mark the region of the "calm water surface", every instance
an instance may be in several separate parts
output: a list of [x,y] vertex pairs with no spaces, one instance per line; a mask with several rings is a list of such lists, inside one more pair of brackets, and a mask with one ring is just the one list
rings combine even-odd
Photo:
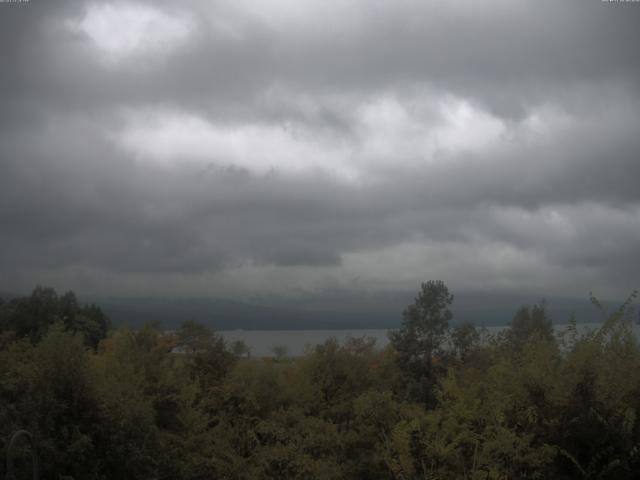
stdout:
[[[389,342],[387,329],[362,329],[360,330],[272,330],[268,331],[254,330],[245,330],[223,331],[218,332],[229,342],[240,340],[244,341],[250,349],[253,356],[273,356],[272,349],[277,346],[286,347],[287,355],[296,356],[304,354],[306,350],[324,342],[331,337],[335,337],[340,343],[344,343],[348,338],[368,337],[375,338],[377,347],[384,348]],[[593,330],[602,324],[578,324],[579,331]],[[495,334],[506,327],[486,327],[487,334]],[[555,330],[559,332],[566,328],[566,325],[554,325]],[[640,333],[640,329],[634,327],[636,334]]]

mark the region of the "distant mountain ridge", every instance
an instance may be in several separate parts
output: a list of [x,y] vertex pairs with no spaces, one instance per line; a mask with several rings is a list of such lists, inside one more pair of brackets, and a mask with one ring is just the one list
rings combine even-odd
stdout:
[[230,300],[188,299],[111,299],[98,302],[115,324],[137,325],[151,321],[158,321],[167,328],[172,328],[185,320],[194,320],[209,325],[217,330],[231,330],[235,329],[254,330],[292,330],[357,328],[361,329],[374,328],[392,328],[398,324],[388,312],[327,312],[249,304]]
[[[389,292],[351,295],[345,291],[332,294],[302,295],[294,298],[258,297],[243,301],[200,297],[190,298],[152,297],[107,297],[78,295],[81,303],[95,303],[100,306],[116,326],[128,325],[133,327],[152,322],[160,323],[164,328],[173,329],[185,320],[194,320],[208,325],[217,330],[323,330],[352,329],[391,329],[400,327],[403,309],[413,301],[414,294],[407,292]],[[454,295],[452,324],[471,322],[479,326],[502,326],[508,324],[519,307],[539,302],[543,297],[524,294],[511,294],[476,292],[463,292]],[[586,298],[546,297],[547,311],[555,324],[565,324],[574,313],[578,323],[596,323],[602,320],[602,315]],[[602,301],[603,307],[613,312],[622,302]],[[0,298],[7,300],[21,295],[0,291]]]
[[[364,303],[360,309],[353,305],[340,309],[340,302],[330,300],[330,309],[323,309],[315,303],[277,301],[270,304],[260,304],[221,299],[193,298],[174,299],[166,298],[115,298],[96,300],[116,325],[138,325],[148,322],[158,321],[167,328],[173,328],[185,320],[194,320],[207,324],[217,330],[303,330],[344,329],[390,329],[399,327],[402,320],[402,311],[414,298],[408,294],[405,302],[401,298],[382,305]],[[502,326],[508,324],[520,306],[537,303],[529,297],[520,295],[510,296],[471,294],[458,294],[452,308],[454,315],[453,324],[471,322],[479,326]],[[588,299],[559,298],[546,299],[547,309],[555,324],[566,324],[574,313],[578,323],[594,323],[602,320],[602,314],[591,305]],[[615,302],[603,302],[604,306],[612,311],[618,306]]]

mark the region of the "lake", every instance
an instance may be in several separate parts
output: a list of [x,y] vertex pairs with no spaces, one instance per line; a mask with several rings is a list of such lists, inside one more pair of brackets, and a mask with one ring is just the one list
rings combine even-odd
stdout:
[[[250,348],[252,356],[273,356],[272,348],[276,346],[286,347],[287,355],[296,356],[304,354],[306,349],[322,343],[331,337],[335,337],[340,343],[344,343],[348,338],[370,337],[375,339],[377,347],[384,348],[389,342],[387,329],[363,329],[359,330],[244,330],[218,331],[229,343],[240,339]],[[578,325],[579,331],[585,331],[596,328],[602,324],[588,323]],[[488,334],[495,334],[507,327],[501,326],[485,327]],[[553,326],[557,333],[564,330],[568,325],[558,324]],[[640,333],[639,327],[634,327],[636,334]]]

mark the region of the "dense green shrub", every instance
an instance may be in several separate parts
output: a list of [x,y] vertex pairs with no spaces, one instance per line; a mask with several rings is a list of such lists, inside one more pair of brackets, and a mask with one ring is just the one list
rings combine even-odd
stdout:
[[[634,479],[640,469],[640,347],[627,317],[628,302],[596,331],[580,334],[574,323],[556,339],[542,305],[519,310],[507,332],[482,342],[472,326],[450,330],[448,326],[448,291],[441,296],[440,309],[407,312],[405,327],[386,350],[378,350],[370,340],[354,339],[342,346],[333,338],[299,358],[250,358],[243,349],[234,349],[205,327],[188,322],[171,336],[153,327],[113,330],[97,342],[63,311],[85,312],[71,297],[40,289],[30,301],[16,301],[0,304],[0,449],[4,450],[11,432],[22,427],[33,432],[40,446],[44,478],[105,479],[399,479]],[[424,379],[430,401],[415,384]]]

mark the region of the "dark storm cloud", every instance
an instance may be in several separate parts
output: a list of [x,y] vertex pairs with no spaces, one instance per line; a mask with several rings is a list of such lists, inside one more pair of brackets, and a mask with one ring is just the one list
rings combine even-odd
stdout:
[[[217,2],[146,2],[147,7],[189,23],[190,33],[183,39],[152,53],[117,53],[108,58],[79,26],[95,8],[110,4],[116,11],[132,3],[32,2],[23,6],[0,5],[0,49],[3,65],[0,81],[0,261],[4,287],[11,287],[13,274],[36,281],[40,272],[64,272],[71,267],[88,268],[124,279],[131,275],[193,276],[272,266],[283,271],[327,271],[340,278],[364,275],[359,255],[379,261],[377,276],[388,275],[390,282],[406,277],[391,257],[376,257],[376,252],[422,243],[431,254],[415,260],[429,270],[429,259],[453,246],[461,252],[450,267],[461,279],[485,251],[493,252],[497,273],[517,280],[518,261],[498,253],[505,249],[524,258],[535,257],[564,282],[574,282],[574,268],[588,269],[603,282],[637,283],[638,276],[629,265],[639,264],[640,160],[640,62],[638,58],[640,7],[594,2],[492,2],[481,7],[473,2],[355,2],[350,5],[311,1],[308,12],[280,13],[292,6]],[[501,127],[487,148],[454,148],[465,136],[464,128],[432,151],[410,146],[440,127],[457,122],[442,113],[441,102],[465,103],[474,115],[484,114]],[[204,142],[196,151],[155,152],[153,125],[132,140],[135,148],[121,139],[140,125],[134,114],[142,111],[165,118],[199,119],[206,133],[185,143]],[[304,150],[251,152],[248,158],[224,157],[248,138],[260,143],[265,136],[275,146],[301,140]],[[320,167],[293,171],[294,159],[268,169],[253,167],[269,155],[314,157],[317,149]],[[206,159],[207,144],[234,135],[246,135]],[[348,182],[335,173],[342,162],[362,176]],[[378,146],[377,137],[398,143],[398,152]],[[395,119],[383,102],[388,99],[401,111]],[[544,286],[546,270],[534,280]]]
[[[163,5],[169,13],[193,11],[198,31],[185,50],[153,68],[140,68],[140,62],[123,62],[118,68],[104,69],[90,49],[83,34],[64,31],[60,24],[81,18],[90,3],[70,2],[33,3],[29,8],[3,8],[3,51],[16,66],[3,75],[3,94],[27,93],[36,100],[51,102],[62,108],[84,108],[122,103],[173,102],[192,108],[208,107],[211,113],[256,115],[251,102],[264,88],[275,84],[312,93],[334,90],[359,94],[425,82],[500,110],[525,112],[534,103],[560,99],[567,108],[579,108],[592,92],[589,87],[606,88],[610,83],[637,93],[639,70],[636,47],[639,36],[637,26],[640,14],[630,6],[613,6],[595,2],[540,2],[497,2],[485,6],[459,5],[448,8],[443,2],[398,2],[393,4],[354,2],[354,20],[340,18],[341,9],[318,20],[333,23],[308,29],[316,20],[309,18],[297,28],[270,24],[251,14],[250,6],[244,13],[222,1],[209,4],[187,1],[181,9],[170,1]],[[212,19],[232,23],[237,32],[229,37]]]

